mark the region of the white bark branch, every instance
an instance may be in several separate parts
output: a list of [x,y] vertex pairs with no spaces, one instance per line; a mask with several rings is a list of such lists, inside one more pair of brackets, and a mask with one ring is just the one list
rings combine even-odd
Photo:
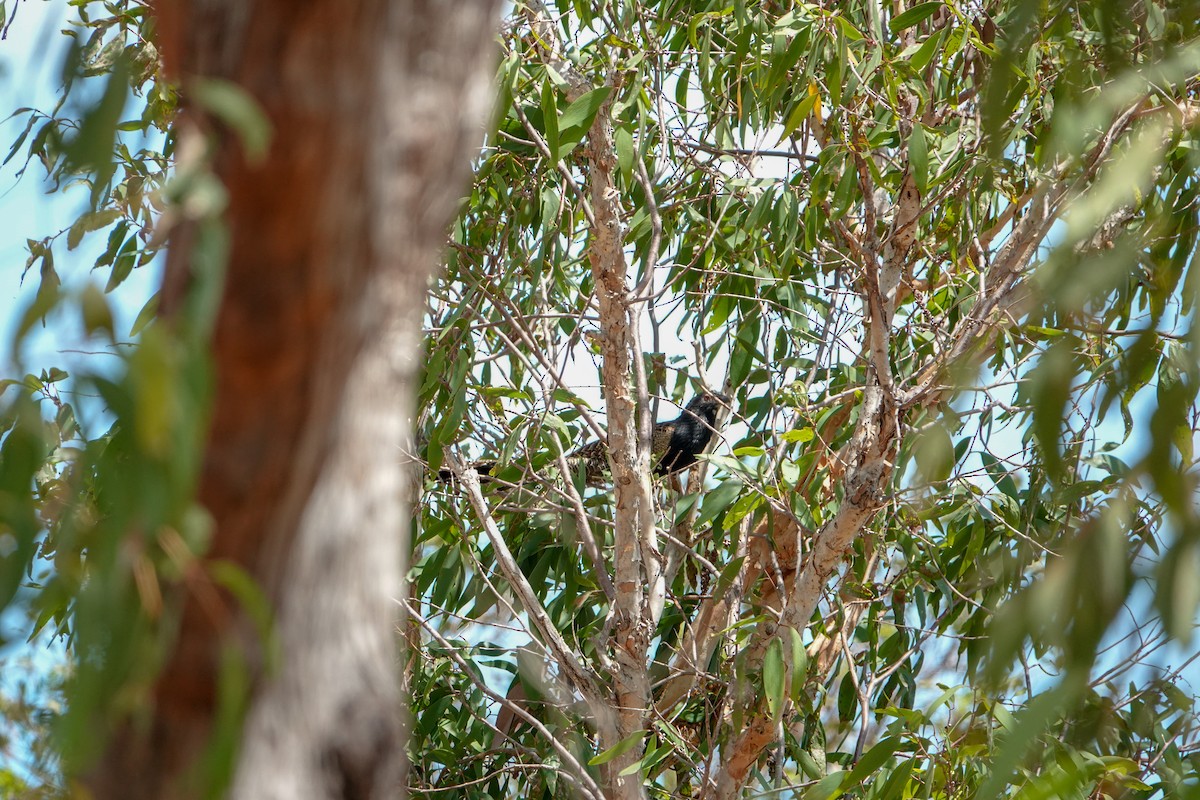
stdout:
[[497,565],[516,595],[551,657],[555,659],[568,686],[579,693],[595,713],[597,705],[603,706],[602,695],[591,672],[579,661],[569,644],[563,639],[519,567],[488,508],[481,492],[478,473],[474,469],[462,467],[455,455],[447,449],[444,461],[456,476],[492,546]]

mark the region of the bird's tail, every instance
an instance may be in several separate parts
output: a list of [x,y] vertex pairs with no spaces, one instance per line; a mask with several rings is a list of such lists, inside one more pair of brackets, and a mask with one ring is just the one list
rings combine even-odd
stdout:
[[[473,469],[479,476],[480,485],[491,482],[491,474],[497,463],[495,460],[477,462],[468,466],[467,469]],[[452,483],[455,479],[455,475],[450,469],[443,468],[438,471],[438,481],[444,483]]]

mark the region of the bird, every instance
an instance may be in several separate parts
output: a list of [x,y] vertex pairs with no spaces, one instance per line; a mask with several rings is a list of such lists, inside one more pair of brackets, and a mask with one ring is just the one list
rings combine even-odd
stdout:
[[[730,396],[705,390],[692,398],[675,419],[656,423],[651,433],[651,458],[653,474],[663,476],[684,470],[693,465],[709,443],[716,429],[717,417],[721,407],[730,403]],[[574,472],[582,470],[586,484],[590,486],[601,485],[609,471],[607,442],[600,440],[593,440],[567,454],[566,459],[569,468]],[[470,466],[480,475],[481,483],[488,482],[492,471],[498,463],[494,461],[481,461]],[[440,469],[438,475],[439,482],[451,482],[454,477],[452,470]]]

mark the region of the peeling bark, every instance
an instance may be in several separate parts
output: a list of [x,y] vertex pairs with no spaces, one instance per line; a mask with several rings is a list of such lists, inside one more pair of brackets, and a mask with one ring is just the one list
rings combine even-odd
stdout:
[[[601,329],[602,371],[608,417],[608,442],[615,497],[614,562],[616,600],[612,608],[613,621],[612,636],[613,683],[619,726],[617,741],[603,742],[606,748],[644,728],[650,707],[648,656],[655,623],[650,612],[655,596],[660,613],[663,593],[663,560],[656,541],[650,462],[650,443],[638,435],[637,405],[630,386],[634,358],[642,358],[636,343],[636,321],[631,313],[617,195],[611,176],[617,165],[608,103],[604,104],[589,133],[589,181],[595,221],[588,253],[595,282]],[[644,797],[641,774],[619,774],[640,758],[643,750],[639,745],[607,763],[606,768],[614,798]]]

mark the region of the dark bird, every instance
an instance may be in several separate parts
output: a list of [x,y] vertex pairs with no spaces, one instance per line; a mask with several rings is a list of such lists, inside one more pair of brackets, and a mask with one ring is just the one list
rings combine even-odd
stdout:
[[[702,391],[689,402],[676,419],[659,422],[653,428],[651,438],[651,460],[654,474],[662,476],[686,469],[695,463],[699,454],[707,447],[715,430],[717,417],[722,404],[729,404],[730,398],[722,394]],[[597,440],[588,443],[571,452],[566,458],[569,467],[574,471],[583,470],[586,484],[595,486],[602,483],[609,472],[607,442]],[[485,482],[496,465],[495,461],[483,461],[471,466],[481,475],[481,482]],[[454,474],[446,468],[438,472],[439,482],[450,482]]]

